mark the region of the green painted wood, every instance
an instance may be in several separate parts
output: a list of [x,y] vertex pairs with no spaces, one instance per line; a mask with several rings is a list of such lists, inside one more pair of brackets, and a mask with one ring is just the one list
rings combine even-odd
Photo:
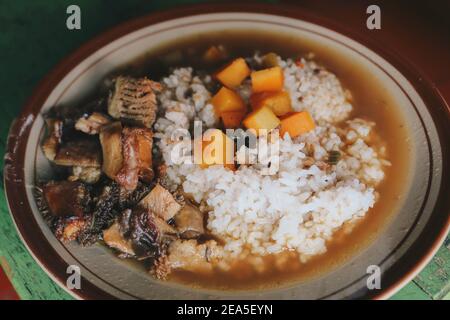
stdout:
[[434,299],[441,299],[445,296],[450,292],[450,250],[446,246],[442,246],[432,260],[422,272],[416,277],[415,281],[419,287],[420,287],[426,292]]
[[426,293],[413,281],[411,281],[403,288],[396,294],[390,299],[394,300],[431,300],[431,297]]
[[0,264],[7,275],[18,294],[23,299],[71,299],[71,297],[61,288],[49,278],[33,259],[19,238],[9,214],[3,190],[2,188],[0,196]]
[[[0,155],[4,154],[7,134],[12,120],[18,113],[21,107],[38,82],[56,63],[83,43],[102,31],[123,21],[162,8],[166,8],[174,5],[199,2],[198,0],[155,0],[151,1],[131,0],[118,2],[97,0],[62,0],[55,2],[40,0],[30,1],[25,4],[11,0],[1,0],[0,5],[0,61],[2,61],[2,69],[0,73],[0,86],[2,90],[0,126]],[[72,299],[69,295],[51,280],[32,258],[20,240],[9,215],[2,185],[0,191],[0,263],[22,299]],[[450,299],[448,276],[448,268],[450,264],[449,249],[443,246],[433,260],[414,282],[410,283],[396,294],[392,299],[436,299],[443,298]],[[82,13],[82,31],[70,31],[65,28],[66,10],[67,6],[75,3],[80,6]],[[3,182],[3,157],[0,157],[0,175]]]

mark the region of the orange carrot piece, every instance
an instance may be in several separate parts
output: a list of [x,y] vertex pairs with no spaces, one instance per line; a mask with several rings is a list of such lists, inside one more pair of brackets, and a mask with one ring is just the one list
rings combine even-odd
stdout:
[[216,165],[220,164],[229,169],[233,170],[235,169],[234,158],[234,141],[219,129],[208,129],[203,135],[201,140],[199,139],[194,141],[194,156],[195,162],[199,164],[201,168],[206,168],[212,165]]
[[276,91],[281,91],[283,88],[284,77],[282,69],[279,66],[252,72],[251,74],[252,88],[253,92]]
[[276,116],[270,108],[262,107],[252,112],[244,119],[243,123],[246,128],[255,130],[257,135],[261,134],[261,129],[264,129],[268,131],[274,129],[280,124],[280,120]]
[[243,100],[240,95],[233,91],[223,86],[216,94],[212,99],[211,102],[213,105],[216,113],[219,117],[223,112],[245,110],[246,108],[245,102]]
[[222,121],[226,129],[235,129],[239,127],[245,117],[247,113],[247,110],[239,110],[237,111],[231,111],[223,112],[221,115]]
[[257,109],[264,106],[268,107],[278,116],[282,116],[287,114],[293,111],[291,105],[291,101],[289,93],[284,91],[278,92],[265,92],[253,94],[250,98],[250,103],[253,110]]
[[306,111],[299,112],[293,113],[282,118],[281,121],[280,131],[281,137],[284,137],[285,133],[287,133],[293,138],[312,130],[315,128],[315,124],[310,114]]
[[238,87],[244,79],[250,75],[251,71],[246,62],[243,58],[238,58],[233,61],[223,69],[216,73],[216,78],[225,86],[232,89]]

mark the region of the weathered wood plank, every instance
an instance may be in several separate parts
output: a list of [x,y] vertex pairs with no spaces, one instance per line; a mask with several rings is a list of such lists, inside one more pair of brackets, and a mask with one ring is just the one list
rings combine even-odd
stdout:
[[0,263],[18,294],[23,299],[73,299],[66,292],[50,279],[34,260],[22,243],[18,236],[7,209],[4,193],[2,187],[0,190]]
[[450,291],[450,251],[444,244],[439,250],[430,263],[424,269],[415,279],[415,281],[419,287],[420,287],[434,299],[441,299],[447,295]]
[[431,297],[421,289],[418,285],[413,282],[415,281],[411,281],[403,288],[396,294],[390,299],[395,300],[431,300]]

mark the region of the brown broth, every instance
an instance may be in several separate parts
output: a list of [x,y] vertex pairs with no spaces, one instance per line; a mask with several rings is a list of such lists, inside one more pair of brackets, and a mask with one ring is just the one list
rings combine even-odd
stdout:
[[[377,189],[380,196],[374,207],[362,218],[337,230],[332,240],[327,243],[327,252],[312,258],[306,263],[300,263],[298,255],[293,252],[263,257],[265,270],[262,274],[255,271],[248,260],[236,262],[229,272],[215,271],[211,274],[205,274],[176,271],[172,273],[170,280],[192,286],[214,289],[235,290],[258,289],[286,285],[320,276],[337,268],[359,253],[374,241],[398,210],[403,201],[404,190],[408,187],[411,152],[408,130],[393,100],[378,82],[364,67],[357,65],[346,57],[321,44],[308,42],[286,34],[240,31],[203,34],[174,43],[163,44],[158,50],[148,53],[126,68],[126,72],[138,75],[145,75],[156,79],[168,73],[170,68],[181,66],[191,66],[205,71],[205,65],[199,57],[211,45],[224,45],[230,53],[230,58],[251,55],[258,49],[261,53],[276,52],[285,58],[297,57],[313,51],[316,60],[338,76],[344,87],[352,92],[354,110],[350,117],[361,117],[374,121],[376,125],[375,129],[387,148],[387,158],[393,165],[385,168],[385,179]],[[218,65],[210,67],[208,71],[216,70]]]

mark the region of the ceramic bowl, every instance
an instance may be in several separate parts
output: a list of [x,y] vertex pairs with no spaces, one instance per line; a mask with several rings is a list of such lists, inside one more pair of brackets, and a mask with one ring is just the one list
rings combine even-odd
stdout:
[[[450,227],[449,214],[450,201],[449,150],[448,144],[450,123],[448,107],[426,80],[400,58],[373,43],[298,9],[281,9],[273,6],[253,5],[231,6],[206,5],[155,13],[121,25],[101,35],[83,46],[60,64],[43,80],[11,127],[5,166],[5,186],[11,214],[23,241],[35,259],[55,281],[77,298],[90,299],[221,299],[225,298],[296,299],[387,298],[413,278],[427,263],[442,243]],[[317,278],[283,287],[257,291],[235,291],[231,292],[197,289],[177,284],[159,282],[150,277],[143,269],[115,258],[111,251],[99,245],[84,249],[75,244],[62,244],[52,234],[39,213],[33,194],[36,179],[48,175],[48,165],[39,147],[44,125],[42,113],[57,104],[75,105],[82,100],[114,69],[165,43],[209,31],[237,30],[246,29],[263,33],[268,30],[285,33],[327,46],[347,56],[365,68],[384,85],[396,102],[411,136],[411,169],[401,202],[388,225],[370,245],[339,267]],[[367,286],[367,268],[370,264],[380,266],[382,273],[381,290],[369,290]],[[66,285],[67,267],[74,264],[81,268],[81,289],[67,290]]]

